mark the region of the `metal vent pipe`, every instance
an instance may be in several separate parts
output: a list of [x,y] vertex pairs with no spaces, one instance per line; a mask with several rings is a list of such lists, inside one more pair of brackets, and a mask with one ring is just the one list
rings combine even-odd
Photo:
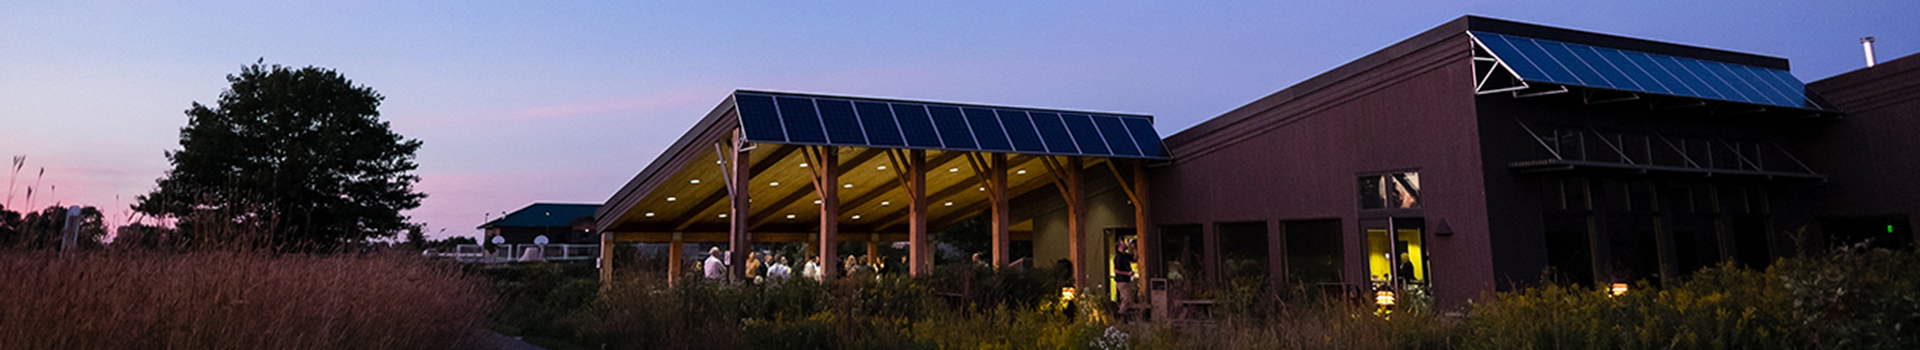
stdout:
[[1875,39],[1874,37],[1868,36],[1860,39],[1861,44],[1862,43],[1866,61],[1866,66],[1870,68],[1876,65],[1877,62],[1873,46]]

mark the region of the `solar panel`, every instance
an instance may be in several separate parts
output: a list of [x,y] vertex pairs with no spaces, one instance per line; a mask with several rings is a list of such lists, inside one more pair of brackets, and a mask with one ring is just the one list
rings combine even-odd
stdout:
[[908,145],[916,147],[926,147],[935,148],[944,147],[924,106],[915,104],[893,104],[893,111]]
[[1061,116],[1070,134],[1083,154],[1106,155],[1112,154],[1090,117],[1086,115],[1074,114],[1062,114]]
[[870,144],[880,146],[905,146],[901,130],[896,123],[892,112],[888,105],[884,103],[868,102],[854,102],[855,108]]
[[1029,114],[1034,124],[1049,152],[1058,153],[1080,153],[1068,131],[1057,113],[1045,112],[1030,112]]
[[1136,144],[1139,145],[1142,155],[1148,157],[1164,157],[1163,147],[1159,138],[1152,125],[1150,120],[1143,118],[1130,118],[1124,117],[1120,119],[1129,130],[1130,135]]
[[868,144],[859,121],[856,116],[850,101],[841,100],[817,99],[815,103],[819,111],[829,139],[832,143],[841,144]]
[[1008,141],[1007,136],[1000,126],[1000,122],[992,110],[977,108],[963,108],[962,110],[971,128],[980,148],[990,150],[1009,151],[1013,149]]
[[1130,135],[1118,118],[1109,116],[1094,116],[1093,121],[1098,128],[1101,134],[1115,155],[1139,156],[1140,154]]
[[959,109],[954,107],[944,106],[928,106],[927,109],[946,148],[953,148],[970,149],[978,147]]
[[1165,151],[1149,117],[1128,115],[1077,113],[975,105],[929,104],[902,101],[741,91],[734,98],[742,130],[749,142],[925,149],[1082,156],[1145,158],[1165,159]]
[[740,115],[742,129],[748,139],[780,142],[785,140],[784,132],[781,126],[773,97],[764,95],[737,94],[735,98],[738,111]]
[[1043,152],[1047,151],[1026,112],[1014,110],[995,110],[997,116],[1005,130],[1008,137],[1015,149],[1022,152]]
[[1812,103],[1804,84],[1785,70],[1555,41],[1494,33],[1470,32],[1476,40],[1524,81],[1538,82],[1773,106],[1822,110],[1827,108]]
[[787,131],[787,141],[797,143],[828,143],[812,99],[787,97],[776,97],[776,104],[779,109],[781,124]]

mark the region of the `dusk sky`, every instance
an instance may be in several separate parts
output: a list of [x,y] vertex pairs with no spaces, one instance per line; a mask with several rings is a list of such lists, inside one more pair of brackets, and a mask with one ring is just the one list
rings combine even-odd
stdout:
[[26,209],[25,190],[45,167],[32,207],[62,203],[100,206],[113,226],[124,225],[132,198],[150,191],[169,166],[163,152],[175,149],[191,102],[212,104],[228,83],[224,77],[261,58],[270,64],[329,67],[387,97],[380,111],[396,132],[425,142],[416,159],[427,200],[408,214],[438,236],[476,235],[483,218],[539,201],[602,203],[731,91],[739,88],[1153,114],[1160,134],[1168,135],[1457,17],[1468,14],[1787,58],[1802,81],[1818,80],[1865,66],[1858,38],[1875,35],[1882,62],[1920,52],[1920,1],[1394,1],[1280,1],[1247,3],[1151,1],[989,1],[967,2],[875,1],[695,1],[694,5],[569,1],[521,3],[478,1],[418,4],[395,1],[252,1],[219,3],[160,1],[17,1],[0,4],[0,157],[27,156],[8,209]]

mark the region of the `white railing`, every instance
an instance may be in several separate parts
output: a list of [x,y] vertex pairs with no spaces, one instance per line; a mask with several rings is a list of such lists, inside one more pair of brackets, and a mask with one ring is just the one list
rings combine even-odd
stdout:
[[589,260],[599,258],[600,246],[596,244],[548,244],[544,245],[520,244],[498,245],[494,251],[486,251],[482,245],[472,244],[457,245],[454,251],[430,253],[426,255],[455,259],[461,262],[486,263],[537,261],[566,261]]

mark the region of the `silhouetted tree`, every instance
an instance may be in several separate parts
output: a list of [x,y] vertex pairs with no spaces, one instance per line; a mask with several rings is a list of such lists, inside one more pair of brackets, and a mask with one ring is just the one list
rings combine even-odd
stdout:
[[[384,98],[369,87],[356,85],[333,70],[315,67],[295,68],[256,63],[227,78],[231,85],[212,108],[196,102],[185,112],[191,119],[181,132],[181,149],[166,153],[173,167],[160,181],[155,192],[138,197],[135,209],[150,215],[179,219],[179,230],[197,240],[234,240],[232,231],[261,235],[277,247],[303,249],[337,247],[341,243],[393,235],[411,226],[401,211],[416,208],[425,195],[412,189],[416,182],[414,157],[421,144],[391,131],[376,109]],[[211,226],[239,227],[208,234]]]

